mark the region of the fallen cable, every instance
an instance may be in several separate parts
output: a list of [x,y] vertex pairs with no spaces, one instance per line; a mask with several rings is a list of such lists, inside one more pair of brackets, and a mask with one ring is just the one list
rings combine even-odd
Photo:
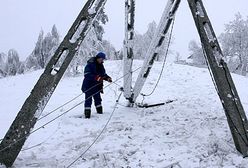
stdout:
[[65,167],[68,168],[69,168],[74,164],[81,158],[82,158],[83,155],[88,151],[89,151],[89,150],[97,141],[106,129],[111,120],[114,113],[115,112],[119,102],[119,100],[122,94],[122,92],[121,92],[118,97],[118,99],[117,99],[113,110],[107,122],[100,133],[99,134],[94,140],[88,148],[78,157],[71,163],[67,166]]
[[[1,152],[12,146],[18,142],[26,138],[32,134],[43,128],[59,118],[66,114],[75,108],[84,103],[87,99],[85,100],[80,102],[68,110],[61,114],[56,117],[43,125],[39,127],[33,131],[32,131],[29,133],[18,139],[14,142],[10,144],[2,149],[0,151]],[[119,80],[123,78],[127,75],[128,75],[128,73],[119,78],[114,81],[103,88],[104,89],[108,87],[114,83],[115,83]],[[89,97],[88,99],[93,97],[95,95],[99,93],[100,91],[101,93],[101,90],[97,92]],[[135,72],[141,68],[141,67],[138,68],[133,71],[134,72]]]

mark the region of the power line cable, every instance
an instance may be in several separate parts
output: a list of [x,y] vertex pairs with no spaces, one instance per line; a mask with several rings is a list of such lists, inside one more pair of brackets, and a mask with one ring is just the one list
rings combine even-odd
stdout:
[[[80,102],[63,113],[59,115],[43,125],[32,131],[28,134],[18,139],[14,142],[10,144],[2,149],[0,151],[1,152],[12,146],[18,142],[24,139],[30,135],[34,133],[48,125],[54,121],[68,113],[72,110],[74,109],[85,102],[87,100],[91,98],[95,95],[99,93],[104,89],[110,86],[114,83],[115,83],[126,76],[127,74],[128,76],[128,73],[126,74],[121,77],[116,79],[116,80],[109,84],[99,91],[93,94],[87,99]],[[138,68],[133,71],[134,72],[135,72],[141,68],[141,67]]]
[[144,97],[147,97],[152,95],[155,91],[160,81],[165,67],[166,61],[167,56],[168,56],[170,44],[171,44],[172,35],[174,27],[175,17],[174,18],[172,24],[171,31],[169,36],[168,45],[166,51],[165,57],[163,63],[162,68],[157,81],[153,89],[149,94],[145,94],[141,93],[141,95],[143,96],[143,100],[144,102]]
[[46,142],[50,139],[57,133],[59,129],[60,124],[59,122],[57,129],[46,139],[40,143],[37,144],[27,148],[22,149],[21,151],[26,151],[37,147],[40,146]]
[[67,102],[64,104],[56,108],[45,115],[37,119],[39,120],[36,121],[39,121],[45,118],[53,113],[63,107],[72,102],[82,95],[82,93],[80,94]]
[[[58,110],[63,107],[72,102],[82,95],[84,94],[82,93],[80,94],[67,102],[51,111],[45,115],[39,118],[38,119],[37,121],[41,120],[45,118]],[[102,83],[99,83],[91,87],[84,92],[86,92],[100,85]],[[118,86],[123,87],[121,86],[115,82],[112,82]]]
[[113,115],[117,108],[119,100],[123,92],[121,92],[118,97],[118,99],[117,99],[113,110],[108,120],[103,128],[99,134],[90,145],[85,151],[72,162],[67,166],[65,167],[68,168],[69,168],[74,164],[81,158],[82,158],[83,155],[91,149],[91,148],[97,141],[106,129],[111,120]]

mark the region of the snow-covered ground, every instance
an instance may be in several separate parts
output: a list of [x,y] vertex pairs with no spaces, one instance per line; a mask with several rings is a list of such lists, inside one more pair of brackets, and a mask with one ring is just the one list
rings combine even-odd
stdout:
[[[226,119],[223,109],[212,83],[208,70],[204,69],[187,66],[168,63],[157,89],[153,95],[144,99],[144,103],[157,103],[164,102],[168,100],[174,100],[174,102],[158,107],[146,109],[124,107],[126,101],[122,98],[106,130],[93,147],[71,167],[86,168],[100,168],[104,167],[111,168],[132,168],[141,167],[148,168],[152,167],[157,168],[165,168],[172,164],[174,168],[182,167],[183,168],[217,168],[221,167],[230,168],[244,168],[248,167],[248,159],[243,159],[241,155],[236,151]],[[54,122],[33,134],[28,139],[23,149],[19,155],[14,165],[16,168],[39,167],[45,168],[62,167],[68,166],[72,162],[92,143],[102,130],[113,110],[115,102],[120,92],[117,84],[112,84],[110,87],[106,88],[103,97],[104,115],[97,115],[93,107],[92,119],[79,118],[78,116],[83,115],[83,105],[79,106]],[[0,80],[0,103],[1,107],[0,116],[0,139],[4,136],[9,127],[34,85],[42,71],[38,71],[28,74],[5,78]],[[80,90],[83,76],[71,78],[63,78],[43,113],[43,116],[52,110],[80,94]],[[247,87],[248,79],[237,75],[233,75],[240,96],[245,110],[248,111],[248,91]],[[109,75],[116,79],[122,76],[122,61],[106,61],[105,66]],[[144,88],[142,93],[149,93],[153,88],[161,68],[161,63],[156,63]],[[60,109],[49,116],[37,122],[36,127],[37,128],[75,105],[84,99],[83,95],[70,104]],[[136,60],[134,69],[142,65],[142,62]],[[41,143],[42,144],[28,150],[24,150]],[[139,97],[138,102],[142,102],[142,97]],[[123,85],[121,80],[116,83]]]

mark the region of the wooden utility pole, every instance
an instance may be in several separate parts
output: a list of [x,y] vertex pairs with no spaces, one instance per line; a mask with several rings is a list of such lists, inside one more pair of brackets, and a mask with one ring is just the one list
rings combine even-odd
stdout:
[[224,109],[233,138],[235,145],[237,149],[244,157],[248,156],[248,138],[247,134],[248,128],[248,124],[246,116],[239,97],[233,81],[224,58],[223,54],[212,26],[202,2],[202,0],[187,0],[192,13],[201,41],[203,48],[205,52],[206,60],[211,74],[213,78],[213,82],[215,86],[220,99]]
[[134,20],[135,10],[135,0],[125,0],[125,33],[124,50],[123,49],[124,55],[124,59],[123,57],[124,63],[124,82],[123,80],[124,97],[128,100],[130,100],[132,93],[132,67],[134,56],[133,49],[134,31],[134,24],[135,18]]
[[146,55],[143,65],[136,82],[133,91],[132,97],[130,100],[131,102],[135,102],[141,91],[144,85],[146,80],[149,75],[155,61],[158,56],[159,52],[165,41],[166,37],[167,34],[174,18],[177,10],[181,1],[182,0],[168,0],[167,4],[164,11],[154,36],[152,40]]
[[[74,56],[78,48],[82,42],[85,38],[98,14],[102,9],[106,2],[106,0],[88,0],[63,40],[53,56],[47,65],[43,73],[34,87],[30,95],[25,102],[14,121],[10,127],[3,140],[0,145],[0,162],[8,167],[12,166],[14,162],[17,157],[36,122],[38,117],[42,112],[48,102],[54,91],[59,82]],[[64,12],[70,12],[69,10]]]

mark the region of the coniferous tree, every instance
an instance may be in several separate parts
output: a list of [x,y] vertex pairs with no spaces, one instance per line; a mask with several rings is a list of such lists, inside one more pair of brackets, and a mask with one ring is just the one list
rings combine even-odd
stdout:
[[[53,37],[53,38],[55,41],[54,43],[58,43],[59,41],[59,33],[58,33],[56,25],[53,25],[51,33]],[[56,41],[56,40],[57,40],[58,41]]]
[[134,58],[137,59],[145,59],[145,57],[151,43],[152,39],[155,34],[156,28],[157,26],[155,22],[154,21],[148,25],[148,30],[142,35],[137,32],[135,33],[133,46],[134,54]]
[[53,48],[53,46],[54,48],[56,44],[53,43],[53,41],[54,37],[50,34],[52,33],[47,33],[47,34],[43,41],[42,42],[42,46],[41,59],[42,57],[40,65],[42,69],[45,68],[45,67],[47,63],[50,59],[53,54],[52,50]]
[[[146,32],[142,35],[137,32],[135,34],[133,45],[134,54],[134,58],[137,59],[145,59],[146,55],[151,44],[152,40],[154,37],[156,32],[157,26],[156,22],[154,21],[148,24],[148,28]],[[167,46],[168,48],[168,35],[167,35],[165,40],[160,49],[158,53],[159,53],[156,59],[157,61],[161,61],[165,57]],[[168,54],[169,54],[172,52],[170,49]],[[171,42],[172,44],[172,41]]]
[[[77,53],[73,59],[67,71],[67,75],[74,75],[78,73],[80,73],[79,70],[80,66],[85,65],[87,61],[89,58],[94,56],[100,51],[106,52],[107,49],[105,48],[106,46],[104,45],[103,38],[104,29],[102,25],[106,23],[108,20],[108,18],[103,8],[102,10],[95,21],[94,20],[93,26],[87,35],[79,48]],[[107,55],[107,57],[113,57],[108,55]],[[76,32],[79,34],[80,31]]]
[[41,69],[45,68],[46,65],[50,59],[53,55],[57,48],[59,44],[59,35],[56,26],[54,25],[51,31],[51,33],[49,32],[44,38],[44,33],[42,29],[37,40],[37,41],[34,49],[30,56],[26,59],[25,67],[28,69],[34,70]]
[[113,60],[118,60],[119,58],[118,59],[118,54],[115,49],[113,45],[108,41],[107,40],[103,40],[102,42],[102,46],[104,51],[108,57],[108,59]]
[[18,70],[20,65],[19,56],[16,50],[12,49],[11,48],[8,52],[8,56],[5,69],[7,70],[4,70],[8,73],[7,74],[12,76],[17,74]]
[[195,65],[205,65],[206,63],[206,61],[204,57],[202,47],[199,45],[198,45],[196,41],[192,40],[193,41],[190,41],[189,45],[190,57],[193,61],[192,63]]
[[20,62],[20,63],[17,73],[20,74],[24,74],[25,72],[25,63],[24,62]]
[[0,53],[0,77],[4,77],[8,74],[5,72],[5,66],[6,62],[5,64],[6,54],[4,53]]

